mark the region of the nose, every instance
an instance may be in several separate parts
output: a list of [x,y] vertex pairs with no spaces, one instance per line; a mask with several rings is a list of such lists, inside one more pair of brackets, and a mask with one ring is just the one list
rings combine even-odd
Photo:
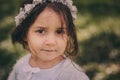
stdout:
[[47,35],[44,43],[47,45],[53,45],[51,46],[56,45],[56,39],[55,35],[51,34],[48,35],[48,37]]

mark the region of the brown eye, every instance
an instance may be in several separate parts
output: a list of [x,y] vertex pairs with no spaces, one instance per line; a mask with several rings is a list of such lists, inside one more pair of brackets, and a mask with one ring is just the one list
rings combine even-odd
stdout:
[[63,34],[63,29],[58,29],[57,32],[57,34]]
[[40,29],[36,32],[43,33],[45,31],[42,29]]

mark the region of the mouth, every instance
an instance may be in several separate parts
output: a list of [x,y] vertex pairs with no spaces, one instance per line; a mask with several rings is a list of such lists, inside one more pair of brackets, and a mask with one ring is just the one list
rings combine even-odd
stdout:
[[56,52],[56,50],[49,50],[43,49],[43,51],[50,52]]
[[54,52],[56,50],[46,50],[44,51],[50,52]]

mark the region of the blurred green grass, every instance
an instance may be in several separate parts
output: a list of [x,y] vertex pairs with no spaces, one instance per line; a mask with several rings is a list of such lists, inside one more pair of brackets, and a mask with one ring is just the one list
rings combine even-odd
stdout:
[[[79,11],[77,21],[76,19],[75,24],[77,29],[77,33],[79,44],[79,54],[77,58],[76,57],[76,62],[84,68],[87,74],[90,78],[92,80],[119,80],[120,78],[120,52],[120,4],[119,6],[120,0],[74,0],[74,2],[77,6],[78,10]],[[12,67],[16,61],[18,59],[22,56],[27,53],[25,50],[23,50],[22,46],[18,44],[14,45],[11,42],[10,33],[15,26],[14,19],[14,17],[19,9],[20,3],[23,1],[21,0],[9,0],[11,1],[5,0],[1,0],[0,3],[0,80],[6,80],[8,76],[10,71],[11,71]]]

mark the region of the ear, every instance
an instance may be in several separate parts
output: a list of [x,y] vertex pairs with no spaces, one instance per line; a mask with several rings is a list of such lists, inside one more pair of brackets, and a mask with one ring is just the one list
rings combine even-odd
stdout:
[[23,38],[24,41],[27,42],[28,42],[27,38],[27,34],[25,34],[25,36]]

